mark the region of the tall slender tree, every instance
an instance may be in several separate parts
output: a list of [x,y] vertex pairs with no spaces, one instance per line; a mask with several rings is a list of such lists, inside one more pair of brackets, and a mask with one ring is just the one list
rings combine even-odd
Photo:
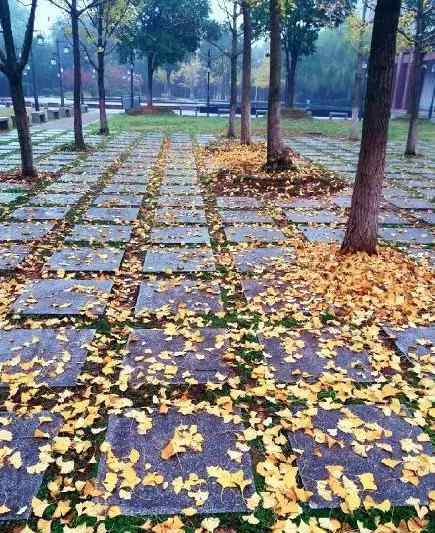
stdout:
[[435,9],[432,0],[404,0],[404,15],[399,30],[401,34],[405,39],[407,45],[412,47],[412,55],[410,79],[411,80],[408,98],[409,126],[405,151],[405,155],[409,156],[413,156],[417,155],[418,132],[418,122],[421,96],[423,85],[424,69],[423,71],[425,53],[431,49],[435,41]]
[[85,150],[86,148],[83,132],[82,111],[82,98],[81,57],[81,51],[79,27],[81,17],[90,10],[97,7],[107,0],[49,0],[51,3],[63,11],[69,16],[71,25],[71,34],[73,54],[74,72],[73,104],[74,110],[74,142],[76,150]]
[[21,156],[22,170],[22,175],[26,177],[32,177],[36,175],[36,171],[33,162],[33,155],[29,124],[25,103],[23,87],[23,72],[28,62],[32,44],[37,0],[32,0],[23,42],[20,53],[18,56],[11,21],[11,14],[8,0],[0,0],[0,22],[2,30],[4,49],[0,48],[0,71],[7,77],[10,88],[15,117]]
[[97,73],[97,79],[99,103],[99,112],[100,124],[99,133],[102,135],[109,135],[109,129],[106,110],[105,69],[106,57],[115,49],[120,36],[118,32],[121,31],[121,26],[131,22],[134,13],[133,4],[133,0],[103,0],[95,7],[87,11],[87,16],[81,18],[82,25],[84,29],[84,36],[81,42],[83,48],[89,61]]
[[241,144],[251,144],[251,92],[252,42],[252,37],[253,33],[252,29],[251,8],[249,0],[243,0],[242,3],[243,25],[243,49],[242,74],[241,109]]
[[401,0],[378,0],[375,10],[370,54],[368,68],[367,92],[360,152],[350,214],[342,247],[343,252],[365,251],[370,254],[376,253],[377,244],[378,217],[385,166],[385,161],[392,96],[392,92],[396,47],[397,33],[401,4]]
[[279,166],[282,155],[281,126],[281,5],[280,0],[269,0],[270,32],[270,64],[269,87],[267,130],[267,166],[272,167]]

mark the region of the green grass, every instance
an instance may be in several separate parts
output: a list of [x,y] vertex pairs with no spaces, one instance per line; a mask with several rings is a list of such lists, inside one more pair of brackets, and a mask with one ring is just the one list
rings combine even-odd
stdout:
[[[227,117],[195,117],[191,116],[181,117],[174,115],[150,116],[131,116],[122,113],[110,116],[110,126],[113,134],[121,131],[158,132],[169,134],[176,132],[184,132],[190,134],[207,133],[220,135],[225,133],[228,121]],[[294,135],[313,134],[321,134],[326,136],[340,138],[348,136],[350,128],[350,120],[289,119],[282,119],[282,133],[284,137]],[[394,141],[405,142],[409,122],[405,119],[393,119],[390,124],[389,138]],[[422,119],[419,126],[419,138],[424,141],[430,141],[435,142],[435,123]],[[252,120],[253,134],[265,134],[267,125],[265,117]],[[98,128],[94,125],[92,131]]]

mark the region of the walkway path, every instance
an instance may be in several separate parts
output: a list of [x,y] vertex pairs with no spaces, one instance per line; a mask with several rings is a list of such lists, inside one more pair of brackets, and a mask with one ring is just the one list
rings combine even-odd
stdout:
[[[116,516],[178,515],[196,531],[212,531],[220,523],[241,531],[294,531],[291,524],[306,508],[304,520],[330,531],[338,530],[336,515],[318,519],[315,509],[341,507],[345,521],[358,508],[426,505],[433,496],[434,467],[428,433],[435,330],[430,325],[430,276],[425,268],[410,264],[402,278],[391,281],[404,258],[391,253],[391,272],[382,272],[378,258],[362,261],[349,274],[328,246],[307,244],[312,225],[303,226],[302,232],[287,222],[323,222],[323,233],[341,212],[327,212],[321,203],[295,201],[284,207],[265,205],[260,197],[215,196],[212,187],[197,171],[202,159],[188,135],[122,134],[85,159],[77,161],[58,178],[21,194],[14,204],[4,208],[0,225],[0,382],[4,412],[0,416],[0,453],[1,521],[27,520],[32,528],[49,531],[51,521],[69,521],[75,513],[112,519],[108,528],[117,532]],[[144,522],[155,531],[183,531],[180,518],[167,518],[165,527],[138,519],[122,525],[128,529]],[[394,326],[407,314],[412,324],[398,331]],[[348,276],[356,276],[353,286],[346,286]]]

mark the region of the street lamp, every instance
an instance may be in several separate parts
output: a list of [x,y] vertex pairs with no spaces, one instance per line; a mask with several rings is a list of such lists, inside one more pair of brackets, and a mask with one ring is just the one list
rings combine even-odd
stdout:
[[211,115],[210,114],[210,83],[211,63],[211,49],[208,50],[207,63],[207,116]]
[[[61,45],[61,41],[58,39],[56,39],[56,51],[53,56],[50,62],[53,67],[57,65],[58,69],[59,86],[61,103],[61,107],[65,106],[64,90],[63,83],[63,71],[64,71],[62,62]],[[69,47],[64,44],[63,50],[63,54],[69,54]]]
[[132,110],[134,107],[134,67],[135,53],[134,49],[132,49],[130,55],[130,106]]

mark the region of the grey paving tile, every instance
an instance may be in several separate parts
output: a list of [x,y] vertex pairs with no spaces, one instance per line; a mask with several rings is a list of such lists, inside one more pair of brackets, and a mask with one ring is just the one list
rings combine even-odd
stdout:
[[170,249],[154,248],[149,249],[146,253],[143,270],[145,272],[182,272],[215,271],[216,267],[213,255],[211,248],[193,248],[182,247]]
[[149,186],[145,184],[127,183],[113,183],[107,185],[102,191],[103,194],[131,194],[129,195],[145,194]]
[[233,253],[234,261],[239,272],[259,272],[276,269],[281,265],[293,262],[294,258],[294,252],[292,248],[288,247],[275,247],[259,248],[246,248]]
[[205,212],[203,209],[194,209],[172,208],[158,208],[155,213],[155,222],[161,224],[175,225],[176,224],[193,224],[206,225],[207,223]]
[[278,228],[271,226],[254,226],[240,225],[238,226],[226,226],[224,230],[226,238],[229,242],[239,243],[254,242],[271,243],[285,241],[287,236]]
[[[425,472],[421,475],[417,486],[402,479],[403,472],[407,465],[419,463],[419,456],[423,455],[431,456],[433,452],[431,444],[418,438],[423,434],[418,427],[410,425],[404,418],[392,413],[387,416],[377,407],[365,404],[344,407],[340,410],[325,410],[319,407],[310,417],[313,428],[305,433],[303,429],[288,433],[289,443],[298,456],[297,460],[298,470],[305,488],[313,493],[309,501],[310,506],[316,508],[327,508],[336,507],[343,501],[331,491],[328,481],[331,476],[342,487],[344,476],[352,481],[359,490],[361,501],[368,495],[378,502],[388,499],[394,507],[407,505],[409,498],[416,498],[424,505],[428,499],[428,492],[434,487],[435,475]],[[367,473],[372,474],[376,488],[372,490],[364,490],[360,476]],[[342,475],[333,476],[328,470],[328,466],[333,467],[336,472],[342,466]],[[356,444],[367,448],[365,455],[357,453]],[[397,465],[393,467],[383,464],[383,460],[397,461]],[[403,442],[413,444],[410,451],[403,451]],[[329,496],[325,500],[325,493],[319,490],[324,485]],[[308,416],[302,409],[298,416]],[[321,435],[325,436],[325,442],[319,442]],[[317,483],[323,480],[325,485]],[[297,423],[297,413],[294,421]]]
[[135,311],[136,316],[152,313],[161,312],[165,309],[167,309],[174,313],[180,308],[185,308],[191,312],[203,313],[214,312],[219,312],[223,310],[223,306],[221,301],[219,288],[216,283],[200,281],[194,281],[187,279],[173,279],[175,280],[147,281],[141,283]]
[[46,222],[36,223],[6,222],[0,224],[0,242],[13,241],[22,242],[26,242],[43,238],[51,231],[55,224]]
[[345,217],[334,212],[329,212],[324,210],[320,211],[311,211],[289,210],[285,210],[285,216],[290,222],[307,224],[314,223],[337,224],[341,224],[347,221]]
[[120,207],[124,206],[135,207],[140,207],[143,201],[143,197],[138,195],[116,194],[100,194],[93,200],[92,205],[100,207]]
[[13,219],[23,221],[28,221],[59,220],[63,219],[66,215],[70,209],[69,207],[22,207],[13,211],[9,216]]
[[80,247],[78,248],[64,248],[53,254],[48,260],[47,264],[51,270],[63,270],[67,272],[113,272],[119,269],[125,251],[114,248],[96,248]]
[[150,234],[150,241],[154,244],[210,244],[210,239],[207,228],[203,226],[185,225],[187,226],[157,227],[152,228]]
[[379,237],[386,241],[404,243],[433,244],[434,238],[430,230],[422,228],[406,227],[393,228],[385,227],[379,229]]
[[179,207],[189,209],[195,208],[204,207],[204,202],[202,197],[198,195],[182,196],[174,196],[167,195],[163,196],[159,196],[157,199],[157,205],[160,207]]
[[71,328],[51,329],[45,328],[43,329],[15,329],[7,331],[0,331],[0,386],[24,385],[31,386],[67,387],[75,385],[86,358],[87,346],[93,339],[96,330],[84,329],[79,330]]
[[424,209],[428,210],[433,208],[433,204],[427,201],[414,198],[392,198],[388,201],[393,205],[398,208],[405,209],[415,209],[417,210]]
[[[141,458],[135,466],[138,478],[142,480],[149,474],[156,472],[163,477],[164,483],[155,485],[137,484],[131,492],[131,499],[120,498],[118,485],[112,493],[108,493],[105,503],[109,505],[119,505],[123,515],[147,515],[176,514],[188,507],[195,506],[201,514],[228,512],[247,512],[246,499],[254,492],[252,468],[249,452],[242,452],[241,464],[232,460],[226,451],[236,448],[238,434],[243,433],[243,426],[230,422],[225,423],[223,419],[209,413],[199,413],[192,415],[182,415],[172,411],[165,415],[153,414],[150,422],[152,426],[145,434],[135,419],[139,413],[131,413],[127,411],[123,416],[110,416],[106,439],[116,457],[128,457],[132,449],[137,450]],[[176,430],[181,431],[197,431],[201,436],[195,450],[189,447],[166,460],[161,457],[162,450],[172,439]],[[212,471],[206,469],[211,466],[220,467],[230,472],[243,471],[243,477],[250,483],[242,492],[239,488],[224,488],[217,483]],[[209,493],[203,505],[196,506],[193,498],[188,496],[187,490],[175,491],[173,482],[187,479],[191,475],[197,475],[199,479],[204,481],[192,487],[191,495],[199,490]],[[103,453],[97,476],[98,485],[105,489],[104,482],[106,475],[110,470],[106,454]],[[146,462],[150,467],[145,470]]]
[[30,251],[28,247],[21,245],[15,245],[8,247],[0,247],[0,272],[10,271],[18,267],[23,261]]
[[235,209],[256,209],[264,207],[263,203],[255,198],[251,197],[241,196],[222,196],[216,198],[216,203],[219,208]]
[[128,222],[135,221],[139,213],[139,208],[114,208],[98,208],[96,207],[88,209],[84,215],[84,219],[91,221],[103,221],[115,223]]
[[[10,511],[0,514],[0,521],[17,520],[25,520],[30,516],[32,498],[36,495],[41,485],[46,469],[39,470],[34,467],[40,462],[39,457],[41,448],[50,446],[50,442],[58,433],[61,423],[61,418],[41,410],[39,414],[32,416],[20,417],[9,412],[0,412],[0,419],[2,423],[2,429],[11,433],[12,440],[7,443],[10,450],[5,452],[4,464],[0,470],[0,484],[3,496],[2,502]],[[11,456],[16,453],[20,455],[22,463],[21,467],[17,469],[7,461],[7,457]],[[41,437],[34,437],[36,430],[47,436]]]
[[99,316],[103,314],[106,306],[106,302],[113,285],[112,281],[106,280],[74,280],[52,279],[30,281],[24,288],[21,294],[12,306],[14,312],[24,315],[74,315],[85,314],[93,316]]
[[30,200],[29,205],[43,205],[66,206],[70,206],[75,204],[79,202],[83,195],[84,194],[59,194],[43,193],[39,193]]
[[0,192],[0,204],[8,204],[12,203],[16,201],[21,197],[23,196],[23,195],[17,192]]
[[325,227],[307,227],[299,226],[299,228],[303,233],[306,239],[311,242],[337,242],[341,241],[344,237],[345,231],[344,229]]
[[93,243],[111,243],[120,242],[125,243],[129,241],[131,237],[131,227],[126,225],[101,225],[97,224],[93,225],[89,224],[77,225],[73,227],[70,235],[66,237],[65,242],[76,242],[85,241]]
[[220,209],[219,213],[223,223],[228,224],[239,224],[260,223],[273,224],[273,220],[272,217],[259,210],[240,210]]

